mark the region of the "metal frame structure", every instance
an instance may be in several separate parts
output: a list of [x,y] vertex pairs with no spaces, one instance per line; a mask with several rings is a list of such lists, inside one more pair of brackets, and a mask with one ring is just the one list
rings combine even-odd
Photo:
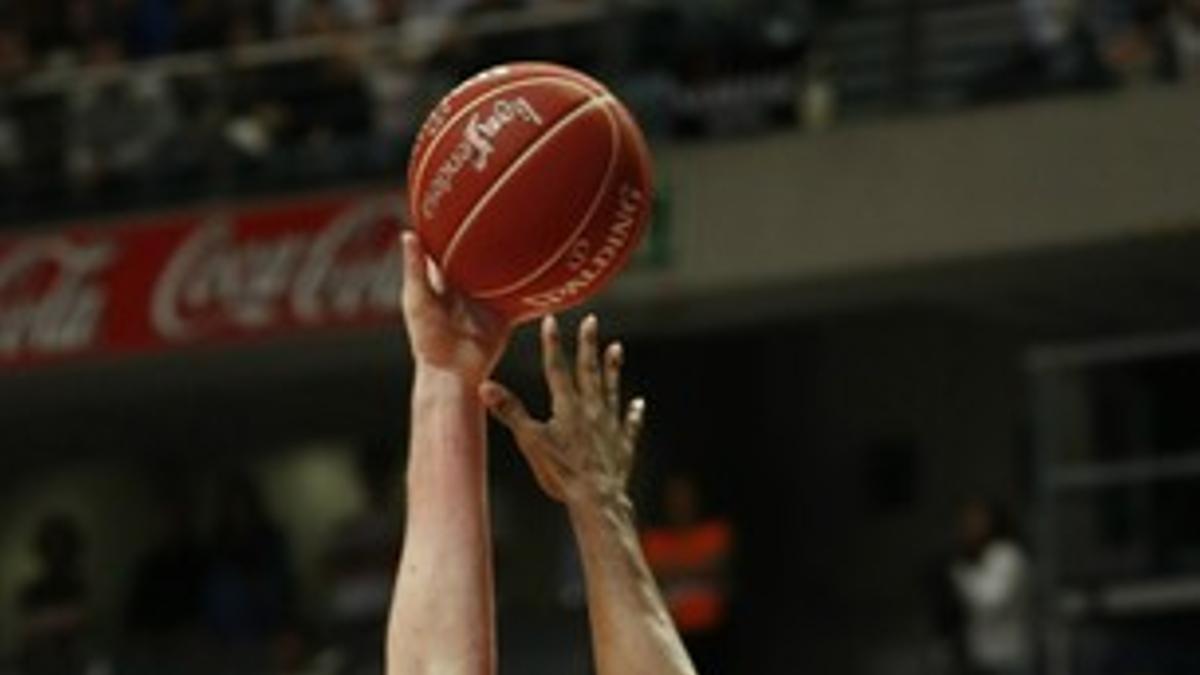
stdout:
[[1057,524],[1063,498],[1119,485],[1143,485],[1169,480],[1200,477],[1200,450],[1164,458],[1142,458],[1126,461],[1062,461],[1062,451],[1070,433],[1063,422],[1071,417],[1071,377],[1090,368],[1136,363],[1152,359],[1200,355],[1200,331],[1102,341],[1063,346],[1037,347],[1028,352],[1025,364],[1031,390],[1036,491],[1033,512],[1039,572],[1038,587],[1046,649],[1048,675],[1074,675],[1076,626],[1093,611],[1112,616],[1134,616],[1200,606],[1200,576],[1166,577],[1104,583],[1084,589],[1067,587],[1061,575],[1062,535]]
[[[512,9],[494,9],[463,17],[423,16],[408,18],[396,24],[380,26],[355,32],[354,45],[366,51],[379,50],[396,55],[405,65],[416,66],[424,63],[449,32],[451,25],[457,37],[475,37],[502,34],[523,30],[564,27],[598,22],[610,17],[616,10],[611,0],[585,0],[575,3]],[[229,50],[211,50],[165,55],[116,66],[117,70],[131,72],[151,71],[163,75],[204,75],[216,73],[227,66],[233,56],[241,67],[260,66],[334,54],[345,44],[345,34],[278,38]],[[39,71],[14,86],[14,92],[29,94],[66,90],[77,85],[79,79],[112,74],[113,66],[66,65]],[[630,11],[648,10],[658,5],[654,0],[626,0]]]

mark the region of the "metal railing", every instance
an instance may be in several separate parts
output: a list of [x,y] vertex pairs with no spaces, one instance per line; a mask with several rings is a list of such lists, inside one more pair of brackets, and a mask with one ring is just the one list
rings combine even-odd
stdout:
[[798,125],[825,126],[830,120],[973,104],[980,79],[1010,56],[1020,37],[1014,2],[1007,0],[864,0],[833,16],[771,8],[760,15],[744,10],[711,16],[687,4],[648,0],[578,0],[452,16],[425,16],[371,29],[169,56],[112,67],[54,67],[0,90],[0,223],[27,224],[40,221],[94,217],[99,214],[349,182],[399,181],[411,138],[424,113],[454,82],[489,64],[521,58],[552,59],[592,71],[614,86],[652,136],[685,138],[750,133]]
[[[591,0],[445,17],[427,16],[373,29],[169,56],[114,66],[51,67],[0,91],[0,124],[14,130],[16,147],[0,154],[0,222],[26,223],[39,220],[87,217],[134,208],[158,208],[176,203],[347,182],[399,180],[411,138],[424,113],[456,80],[495,62],[522,58],[551,59],[594,71],[615,86],[653,134],[668,133],[673,109],[685,118],[698,96],[681,93],[678,74],[704,68],[688,61],[705,48],[722,54],[719,44],[698,45],[677,36],[688,26],[659,30],[659,24],[682,24],[657,2],[631,1],[619,3]],[[765,85],[748,88],[739,81],[739,103],[746,103],[746,91],[785,106],[790,104],[790,62],[777,60],[774,68],[763,68]]]

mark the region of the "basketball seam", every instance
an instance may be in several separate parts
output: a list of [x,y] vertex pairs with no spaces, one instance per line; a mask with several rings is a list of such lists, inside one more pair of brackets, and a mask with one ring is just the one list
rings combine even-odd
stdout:
[[618,120],[608,104],[614,100],[610,95],[592,100],[602,104],[600,107],[608,120],[611,134],[611,151],[604,175],[590,206],[568,237],[564,238],[563,244],[532,272],[518,280],[502,287],[473,294],[476,298],[491,299],[512,293],[529,284],[557,264],[571,249],[594,217],[612,181],[622,146]]
[[594,94],[602,96],[610,93],[603,84],[582,72],[561,66],[551,61],[521,61],[499,66],[495,68],[533,68],[542,69],[543,72],[530,73],[529,77],[543,77],[550,76],[571,79]]
[[582,91],[589,99],[593,97],[593,91],[576,81],[562,76],[540,76],[532,78],[516,80],[490,90],[476,98],[453,115],[424,147],[425,152],[410,182],[409,187],[410,191],[418,189],[434,153],[433,151],[454,126],[467,115],[481,107],[487,101],[496,95],[505,93],[520,86],[554,82]]
[[442,256],[442,267],[448,274],[456,251],[462,239],[477,221],[479,215],[516,171],[520,169],[538,149],[545,145],[577,118],[598,104],[602,104],[612,100],[611,96],[592,97],[561,118],[550,128],[526,147],[512,161],[504,171],[480,197],[471,210],[456,226],[455,231]]

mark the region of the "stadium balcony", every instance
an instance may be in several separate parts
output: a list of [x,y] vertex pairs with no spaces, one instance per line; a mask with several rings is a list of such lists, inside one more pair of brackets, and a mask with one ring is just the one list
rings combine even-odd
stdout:
[[[285,193],[340,185],[400,182],[409,143],[425,111],[458,80],[487,65],[515,59],[550,59],[597,73],[624,97],[654,139],[684,141],[769,133],[791,128],[823,129],[832,123],[1073,91],[1115,88],[1128,70],[1163,61],[1157,43],[1131,67],[1102,61],[1092,39],[1064,46],[1063,65],[1047,76],[1021,49],[1021,19],[1009,1],[930,2],[876,0],[853,3],[757,3],[735,10],[662,2],[554,2],[444,16],[420,16],[381,27],[262,42],[233,35],[222,49],[127,61],[117,45],[94,44],[79,65],[44,65],[32,71],[11,66],[20,41],[0,34],[0,146],[0,221],[14,227],[254,195]],[[1185,55],[1153,69],[1156,77],[1180,76]]]

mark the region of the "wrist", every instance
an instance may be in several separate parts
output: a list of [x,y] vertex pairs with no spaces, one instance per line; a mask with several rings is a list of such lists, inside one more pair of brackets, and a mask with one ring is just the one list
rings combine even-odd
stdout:
[[420,414],[431,407],[442,408],[448,404],[457,407],[482,407],[478,392],[481,381],[459,371],[419,364],[415,371],[412,393],[412,403],[414,407],[414,414]]
[[564,491],[564,502],[572,519],[584,518],[599,515],[633,523],[633,504],[624,490],[615,486],[586,482],[566,487]]
[[474,394],[484,379],[482,375],[475,375],[462,370],[442,367],[418,361],[416,365],[414,381],[416,390],[421,391],[435,390],[440,393],[462,391]]

